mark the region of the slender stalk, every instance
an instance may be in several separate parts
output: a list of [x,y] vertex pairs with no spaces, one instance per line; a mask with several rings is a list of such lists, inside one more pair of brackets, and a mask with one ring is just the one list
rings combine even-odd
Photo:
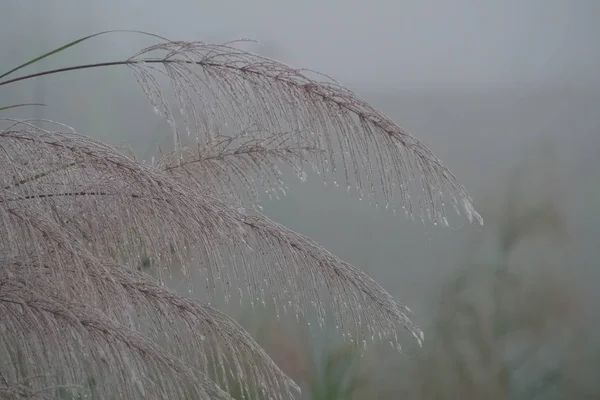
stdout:
[[5,186],[4,189],[6,190],[11,189],[11,188],[20,186],[29,182],[37,180],[56,172],[66,169],[76,165],[76,164],[77,163],[73,162],[72,163],[66,164],[54,170],[43,172],[27,178],[25,178],[11,185]]
[[[14,198],[0,199],[0,203],[15,201],[38,199],[46,198],[59,197],[84,196],[116,196],[119,194],[104,192],[95,192],[82,191],[78,192],[71,192],[49,193],[43,193],[32,195],[22,196]],[[135,198],[141,198],[142,196],[135,194],[129,194],[128,196]],[[154,200],[161,200],[155,197]]]
[[78,39],[50,51],[25,63],[18,66],[14,68],[7,72],[0,75],[0,79],[5,77],[19,70],[28,66],[36,63],[48,57],[63,51],[82,42],[95,37],[107,34],[114,33],[135,33],[157,38],[169,43],[169,39],[163,37],[158,35],[147,32],[135,30],[108,30],[89,35]]
[[[43,76],[78,70],[90,69],[102,67],[115,66],[131,65],[143,63],[146,64],[158,64],[179,63],[194,64],[215,67],[222,67],[232,69],[241,69],[235,67],[216,63],[199,61],[179,60],[159,59],[153,58],[155,59],[133,60],[125,60],[97,63],[85,64],[48,70],[30,74],[3,81],[0,81],[0,87],[8,84]],[[245,71],[249,73],[253,71]]]
[[46,104],[40,103],[25,103],[21,104],[17,104],[6,106],[4,106],[0,107],[0,111],[2,111],[15,108],[29,106],[46,106]]
[[[48,75],[71,71],[101,67],[120,65],[126,65],[130,64],[139,63],[139,61],[123,60],[122,61],[106,62],[90,64],[86,64],[43,71],[31,74],[18,77],[0,82],[0,86],[21,81],[43,76]],[[157,60],[152,60],[150,61],[145,61],[150,63],[155,62],[153,63],[164,62]]]

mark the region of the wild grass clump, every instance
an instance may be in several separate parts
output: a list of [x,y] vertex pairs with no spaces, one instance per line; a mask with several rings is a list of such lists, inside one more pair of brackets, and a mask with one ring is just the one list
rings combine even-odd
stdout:
[[[178,264],[184,275],[204,280],[207,295],[217,293],[256,305],[272,304],[279,312],[305,317],[322,326],[329,314],[351,344],[382,340],[400,346],[399,327],[422,342],[422,332],[407,318],[408,309],[362,271],[325,250],[315,242],[263,216],[257,204],[261,193],[286,193],[280,166],[292,167],[303,180],[312,169],[334,184],[342,184],[377,203],[447,225],[447,205],[481,222],[464,187],[427,147],[354,93],[329,78],[244,51],[233,44],[216,45],[199,42],[160,41],[126,59],[70,66],[18,76],[23,69],[101,34],[95,34],[62,46],[0,75],[0,88],[40,77],[101,68],[129,68],[155,111],[169,123],[172,148],[159,150],[151,163],[140,162],[133,155],[78,133],[62,123],[46,120],[42,129],[35,121],[3,118],[0,133],[0,349],[0,392],[6,397],[43,397],[60,389],[61,395],[138,398],[230,398],[229,391],[235,386],[246,398],[292,398],[298,389],[241,326],[211,306],[176,294],[163,285],[171,265]],[[152,266],[157,276],[149,276],[141,266]],[[22,375],[21,360],[26,360],[27,376]],[[25,104],[3,106],[2,113]]]

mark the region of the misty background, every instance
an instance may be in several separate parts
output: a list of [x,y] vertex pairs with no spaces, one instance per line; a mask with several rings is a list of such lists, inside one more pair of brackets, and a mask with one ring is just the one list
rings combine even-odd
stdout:
[[[600,322],[598,287],[600,280],[600,92],[599,2],[594,0],[473,2],[317,0],[289,1],[264,0],[219,2],[126,0],[82,1],[72,0],[30,1],[4,0],[0,16],[2,57],[0,63],[2,72],[60,45],[90,33],[112,29],[133,29],[151,32],[175,40],[199,40],[218,42],[247,38],[260,41],[243,45],[248,49],[298,67],[305,67],[330,75],[358,93],[430,147],[467,187],[486,223],[483,228],[454,219],[450,228],[432,226],[370,206],[342,188],[324,187],[322,180],[310,174],[307,184],[291,179],[289,195],[277,201],[265,201],[264,212],[276,221],[310,237],[341,258],[361,268],[415,312],[415,322],[426,326],[434,312],[442,284],[471,254],[467,254],[476,240],[493,242],[494,228],[502,223],[507,181],[514,169],[540,152],[547,156],[524,185],[533,201],[548,194],[556,201],[566,222],[568,236],[560,248],[542,249],[581,299],[579,309],[590,321]],[[125,68],[83,71],[0,87],[0,106],[21,102],[42,102],[49,105],[40,110],[15,110],[11,117],[43,117],[67,123],[80,132],[115,145],[129,143],[141,157],[150,157],[158,144],[170,144],[168,128],[150,108],[130,71]],[[114,34],[95,39],[27,70],[31,74],[39,69],[128,57],[153,41],[146,37],[129,34]],[[484,246],[479,258],[493,257],[493,251]],[[551,172],[551,179],[536,187]]]

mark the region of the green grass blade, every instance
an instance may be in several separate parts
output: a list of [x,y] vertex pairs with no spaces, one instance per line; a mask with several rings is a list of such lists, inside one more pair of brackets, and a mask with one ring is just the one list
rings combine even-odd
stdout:
[[25,103],[21,104],[17,104],[6,106],[4,106],[0,107],[0,111],[2,111],[14,108],[28,106],[46,106],[46,104],[38,103]]
[[111,33],[125,32],[128,33],[136,33],[157,38],[162,40],[169,41],[169,40],[161,36],[146,32],[142,31],[132,30],[108,30],[89,35],[78,39],[59,47],[33,59],[12,69],[4,74],[0,75],[0,79],[1,79],[21,69],[37,62],[45,58],[65,50],[82,42],[95,37],[106,34]]

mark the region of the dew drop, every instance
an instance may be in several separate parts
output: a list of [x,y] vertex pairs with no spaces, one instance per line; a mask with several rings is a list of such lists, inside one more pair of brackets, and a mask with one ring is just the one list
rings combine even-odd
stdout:
[[297,172],[298,179],[299,178],[302,182],[306,182],[307,181],[307,177],[306,173],[302,170],[301,170]]

